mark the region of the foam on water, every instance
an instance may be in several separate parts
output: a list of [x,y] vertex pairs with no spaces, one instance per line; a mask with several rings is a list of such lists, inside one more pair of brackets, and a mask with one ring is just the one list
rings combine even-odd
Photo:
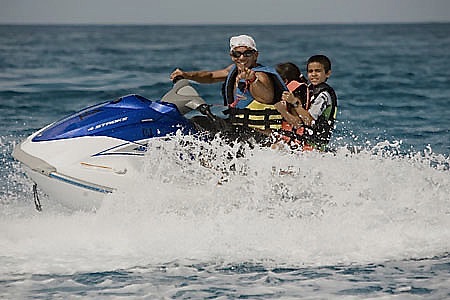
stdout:
[[[127,190],[109,196],[100,208],[91,212],[76,212],[65,209],[52,199],[42,199],[44,210],[41,214],[32,210],[31,195],[20,193],[1,200],[3,205],[0,221],[0,274],[11,274],[24,272],[61,273],[119,269],[147,265],[156,265],[178,260],[189,260],[216,263],[256,262],[268,265],[317,266],[396,260],[430,257],[446,253],[450,247],[450,178],[448,168],[448,158],[428,152],[400,155],[395,144],[384,142],[368,150],[349,151],[347,147],[340,148],[334,153],[293,153],[283,150],[251,148],[245,145],[228,146],[217,140],[210,144],[187,138],[168,141],[153,141],[144,167],[144,171]],[[16,175],[18,181],[28,181],[21,175]]]

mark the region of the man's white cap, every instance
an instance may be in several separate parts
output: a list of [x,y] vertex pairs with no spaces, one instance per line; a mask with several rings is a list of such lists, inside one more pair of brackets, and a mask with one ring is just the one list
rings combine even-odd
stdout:
[[234,48],[242,46],[247,47],[256,51],[257,51],[256,44],[254,40],[251,36],[245,35],[241,35],[237,36],[234,36],[230,38],[230,50],[233,50]]

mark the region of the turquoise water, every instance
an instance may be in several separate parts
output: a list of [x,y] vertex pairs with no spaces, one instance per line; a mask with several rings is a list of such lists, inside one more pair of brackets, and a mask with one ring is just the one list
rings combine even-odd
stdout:
[[[0,298],[71,298],[146,297],[150,299],[171,298],[183,299],[226,298],[270,299],[274,298],[349,299],[406,296],[427,299],[443,299],[450,295],[450,179],[449,175],[450,119],[446,110],[450,100],[450,80],[446,66],[450,64],[450,24],[265,26],[0,26],[0,149]],[[329,81],[339,96],[338,124],[332,140],[335,154],[297,153],[279,153],[266,149],[247,149],[249,155],[233,161],[237,169],[222,186],[217,185],[220,167],[231,165],[224,157],[223,145],[199,145],[213,157],[218,168],[207,170],[194,162],[181,162],[175,158],[188,149],[179,149],[176,143],[168,143],[148,156],[147,174],[136,179],[136,185],[124,194],[112,196],[97,212],[73,212],[44,196],[42,214],[33,210],[30,183],[11,154],[14,145],[39,128],[84,107],[134,92],[155,100],[171,87],[169,75],[174,68],[195,69],[219,69],[229,64],[228,36],[242,33],[254,35],[260,52],[259,61],[267,66],[290,60],[303,67],[310,54],[323,53],[333,60],[333,74]],[[195,86],[204,98],[218,111],[222,102],[219,84]]]

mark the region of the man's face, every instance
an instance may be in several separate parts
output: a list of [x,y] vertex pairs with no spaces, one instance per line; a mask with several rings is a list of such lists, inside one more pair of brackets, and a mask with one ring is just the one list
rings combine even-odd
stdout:
[[257,56],[258,58],[258,52],[250,48],[244,46],[240,46],[235,48],[230,52],[230,55],[233,61],[238,67],[241,66],[246,66],[244,67],[250,68],[256,66]]

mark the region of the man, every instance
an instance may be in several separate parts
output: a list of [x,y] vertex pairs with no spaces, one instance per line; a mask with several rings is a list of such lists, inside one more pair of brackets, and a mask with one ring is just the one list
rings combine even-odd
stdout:
[[281,120],[281,115],[273,105],[280,100],[282,91],[286,89],[282,80],[273,68],[260,66],[257,62],[258,52],[254,39],[247,35],[239,35],[230,38],[230,54],[233,64],[223,69],[211,71],[206,70],[198,71],[184,71],[177,69],[169,76],[172,80],[178,76],[201,83],[209,83],[224,82],[224,104],[230,108],[226,111],[230,116],[229,120],[232,125],[248,128],[269,134],[271,130],[280,128]]

